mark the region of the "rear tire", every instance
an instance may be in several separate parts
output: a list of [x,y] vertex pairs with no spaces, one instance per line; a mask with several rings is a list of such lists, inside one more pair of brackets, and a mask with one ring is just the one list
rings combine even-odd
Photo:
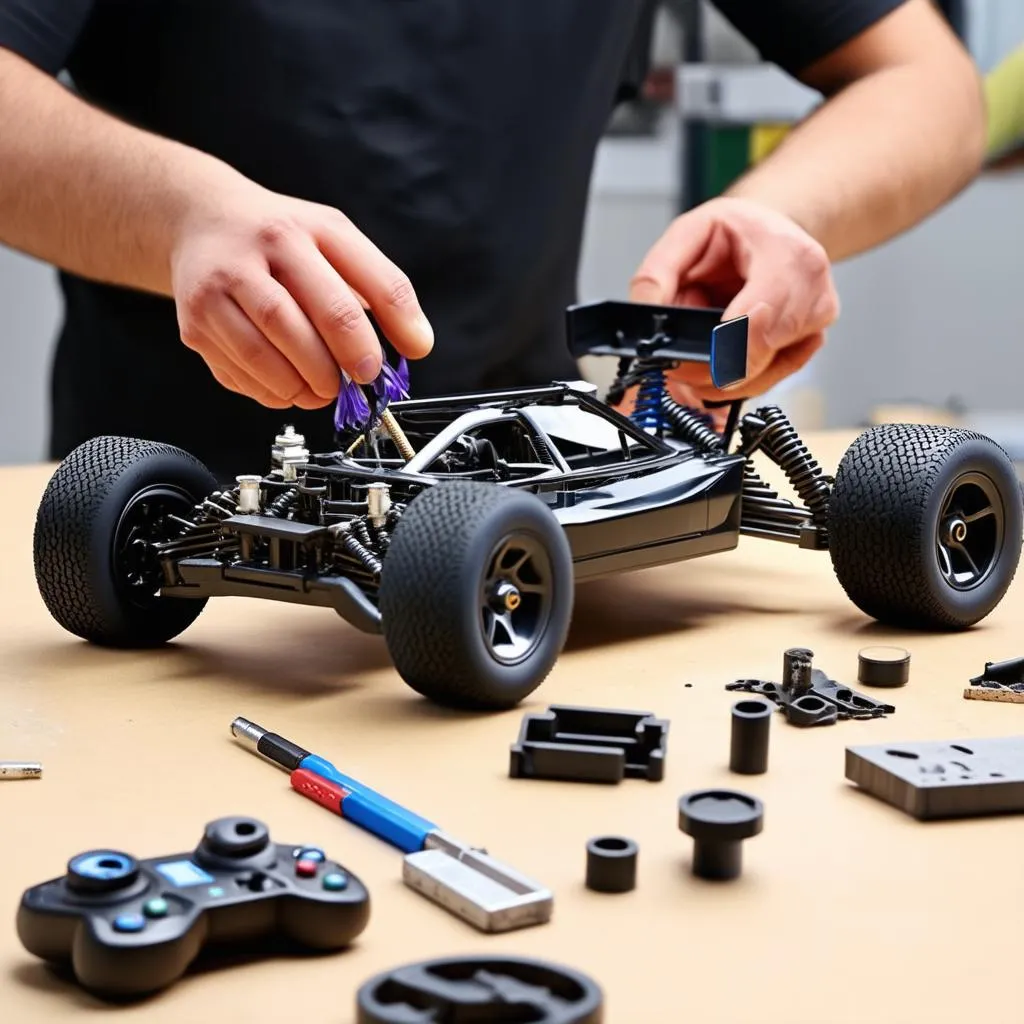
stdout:
[[145,553],[145,541],[172,535],[161,523],[161,516],[167,513],[188,516],[198,502],[217,489],[217,481],[205,466],[188,453],[168,445],[129,438],[102,436],[81,444],[64,459],[49,482],[38,509],[34,534],[34,563],[38,589],[49,614],[70,633],[97,645],[130,648],[149,648],[168,642],[192,624],[206,605],[206,599],[160,597],[158,591],[161,581],[158,563]]
[[432,485],[412,500],[399,521],[384,559],[379,596],[383,633],[397,672],[412,689],[439,705],[462,709],[497,710],[512,708],[540,686],[553,667],[566,641],[574,600],[574,576],[571,552],[564,530],[544,503],[531,493],[498,485],[466,481]]
[[1020,558],[1024,520],[1021,485],[1012,462],[1003,449],[988,437],[966,429],[908,424],[888,424],[869,429],[850,446],[839,466],[831,499],[829,518],[829,546],[836,575],[851,600],[866,614],[883,623],[901,628],[952,630],[968,628],[988,615],[1001,601],[1014,578]]

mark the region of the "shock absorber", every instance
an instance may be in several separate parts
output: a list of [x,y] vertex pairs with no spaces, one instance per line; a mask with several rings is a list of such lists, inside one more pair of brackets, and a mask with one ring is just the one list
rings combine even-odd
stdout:
[[665,426],[665,417],[662,406],[662,400],[665,393],[665,368],[659,363],[649,363],[638,366],[639,386],[633,410],[630,417],[633,422],[643,430],[653,433],[661,433]]
[[[757,409],[753,417],[745,417],[743,433],[747,434],[751,449],[755,446],[760,447],[778,465],[810,512],[814,522],[823,528],[826,523],[831,493],[831,480],[826,476],[799,437],[795,428],[782,410],[774,406]],[[759,431],[756,437],[750,436],[750,431]]]
[[661,411],[678,438],[691,443],[706,452],[710,453],[723,451],[724,447],[722,439],[709,424],[711,418],[679,404],[666,391],[661,400]]
[[339,530],[342,546],[347,553],[360,563],[372,576],[376,577],[380,575],[382,568],[382,563],[373,552],[355,533],[351,525],[347,524]]
[[299,491],[295,488],[291,488],[280,495],[267,505],[264,514],[268,517],[277,518],[281,518],[285,516],[295,503],[299,496]]

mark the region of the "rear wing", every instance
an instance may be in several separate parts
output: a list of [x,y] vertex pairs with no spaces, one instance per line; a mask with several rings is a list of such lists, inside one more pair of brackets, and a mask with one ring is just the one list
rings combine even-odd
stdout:
[[744,316],[722,322],[723,310],[692,307],[672,307],[616,301],[572,305],[566,312],[568,346],[574,358],[585,356],[608,356],[708,364],[714,387],[725,388],[743,381],[747,375],[748,318]]

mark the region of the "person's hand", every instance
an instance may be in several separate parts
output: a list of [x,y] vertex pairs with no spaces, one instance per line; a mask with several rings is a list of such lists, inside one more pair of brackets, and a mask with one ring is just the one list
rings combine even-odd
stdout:
[[430,353],[434,335],[407,277],[338,211],[328,207],[282,196],[244,182],[205,202],[187,216],[172,254],[172,284],[182,342],[201,356],[221,385],[272,408],[320,408],[337,399],[343,370],[358,383],[370,383],[380,372],[384,353],[366,311],[371,310],[385,336],[400,354],[415,360]]
[[[677,218],[648,253],[631,281],[630,301],[650,304],[725,308],[724,320],[743,315],[749,316],[748,376],[734,391],[748,398],[763,393],[804,366],[823,345],[825,329],[838,317],[839,305],[828,257],[821,245],[793,221],[777,211],[745,199],[721,197],[709,201]],[[733,391],[714,389],[706,365],[682,365],[669,373],[670,389],[677,401],[700,409],[704,401],[728,401]]]

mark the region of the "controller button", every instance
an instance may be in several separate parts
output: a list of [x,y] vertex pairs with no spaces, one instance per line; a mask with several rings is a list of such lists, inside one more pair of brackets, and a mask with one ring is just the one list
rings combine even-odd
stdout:
[[317,848],[302,848],[297,855],[299,860],[306,861],[312,861],[318,863],[322,863],[326,858],[324,852]]
[[225,896],[225,891],[223,887],[219,886],[213,886],[208,889],[208,895],[213,898],[219,898]]
[[169,905],[165,899],[161,898],[155,898],[146,902],[143,908],[143,912],[146,917],[153,918],[160,918],[166,916],[169,912]]
[[302,859],[296,862],[295,868],[296,874],[300,877],[314,877],[317,872],[317,863],[310,860]]
[[324,877],[322,882],[323,888],[329,891],[340,891],[345,889],[348,884],[348,876],[341,872],[333,872],[328,874]]
[[145,926],[145,920],[142,915],[129,913],[120,915],[113,920],[113,928],[117,931],[127,933],[136,933],[142,931]]

